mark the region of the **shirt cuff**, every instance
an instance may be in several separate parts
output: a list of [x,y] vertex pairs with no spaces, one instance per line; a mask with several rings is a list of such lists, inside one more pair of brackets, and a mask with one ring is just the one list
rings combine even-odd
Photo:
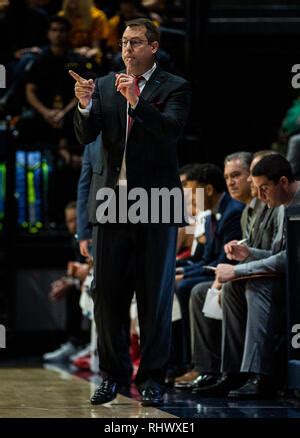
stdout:
[[252,272],[249,272],[248,263],[242,263],[234,266],[234,271],[235,277],[246,276],[244,275],[248,275]]
[[78,108],[79,112],[83,115],[81,116],[88,117],[90,112],[90,111],[92,107],[92,100],[90,100],[90,101],[86,108],[81,108],[79,102],[78,104]]
[[269,250],[264,250],[256,248],[250,247],[249,249],[250,253],[246,260],[244,261],[249,261],[258,260],[269,257],[271,255],[271,251]]

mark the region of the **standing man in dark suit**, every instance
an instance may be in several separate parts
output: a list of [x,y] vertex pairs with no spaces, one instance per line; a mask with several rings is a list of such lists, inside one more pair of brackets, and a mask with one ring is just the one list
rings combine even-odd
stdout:
[[96,139],[96,140],[86,145],[85,146],[82,161],[81,171],[77,189],[77,238],[79,243],[81,255],[85,257],[91,257],[90,249],[92,241],[92,226],[89,217],[87,206],[89,204],[88,200],[92,197],[96,197],[95,187],[97,183],[97,179],[99,172],[99,162],[101,154],[102,142],[102,138],[100,134]]
[[[155,62],[155,55],[159,46],[159,32],[152,22],[146,19],[138,19],[127,23],[121,42],[123,59],[126,66],[126,72],[97,79],[95,83],[85,80],[70,72],[76,81],[75,94],[80,103],[75,115],[75,128],[78,139],[83,144],[92,142],[102,130],[103,145],[99,169],[98,188],[110,188],[117,197],[121,195],[121,186],[127,186],[128,192],[134,188],[141,188],[149,195],[153,188],[175,190],[182,194],[176,154],[176,146],[187,119],[191,94],[189,84],[183,79],[163,71]],[[134,291],[137,298],[141,338],[141,363],[135,381],[141,393],[143,405],[158,405],[163,402],[164,382],[169,352],[175,266],[176,242],[178,223],[174,220],[175,210],[167,225],[160,216],[158,223],[102,223],[95,199],[90,199],[90,220],[95,224],[93,235],[94,265],[94,279],[92,291],[95,310],[95,317],[99,338],[100,367],[104,380],[91,399],[92,404],[103,404],[115,398],[120,387],[130,383],[132,367],[128,352],[129,339],[127,335],[129,308]]]

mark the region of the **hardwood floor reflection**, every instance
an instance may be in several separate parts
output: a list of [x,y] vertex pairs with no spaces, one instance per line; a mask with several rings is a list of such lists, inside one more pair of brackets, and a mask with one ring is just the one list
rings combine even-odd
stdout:
[[1,389],[0,406],[0,418],[175,418],[174,416],[158,409],[142,407],[138,401],[119,395],[115,400],[108,404],[94,407],[91,406],[89,400],[97,385],[90,383],[63,371],[56,371],[40,368],[0,368],[0,385]]

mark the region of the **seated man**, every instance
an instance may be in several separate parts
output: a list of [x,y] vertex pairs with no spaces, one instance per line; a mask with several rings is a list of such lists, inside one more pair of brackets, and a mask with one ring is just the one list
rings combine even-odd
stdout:
[[[257,195],[257,190],[252,181],[251,174],[249,178],[249,172],[261,158],[275,152],[269,151],[260,151],[255,153],[249,169],[247,158],[246,152],[238,152],[225,158],[225,163],[224,172],[229,192],[233,198],[245,202],[246,206],[243,212],[241,222],[243,233],[243,238],[247,239],[247,244],[252,247],[269,250],[271,248],[272,242],[277,232],[278,214],[278,208],[270,208],[264,203],[258,200]],[[193,288],[191,298],[191,317],[193,322],[194,338],[194,350],[193,359],[195,380],[186,384],[182,381],[174,384],[177,387],[191,387],[195,393],[199,388],[206,384],[217,380],[220,372],[221,362],[221,348],[222,326],[221,320],[206,317],[202,311],[206,298],[208,288],[213,286],[221,289],[221,284],[218,283],[214,285],[210,282],[197,285]],[[251,190],[251,197],[249,198],[249,190]]]
[[[238,398],[264,398],[274,395],[274,387],[271,383],[271,378],[274,373],[274,356],[276,333],[280,327],[278,320],[284,304],[284,297],[282,291],[285,285],[276,278],[256,278],[234,282],[229,281],[240,277],[262,273],[269,274],[284,274],[286,265],[285,232],[282,215],[281,216],[281,225],[273,242],[271,250],[257,249],[231,242],[224,247],[229,260],[236,260],[244,263],[234,266],[227,264],[219,264],[216,271],[218,281],[225,283],[222,292],[223,324],[222,331],[222,368],[223,376],[215,384],[197,389],[199,394],[207,396],[222,396],[227,395]],[[270,207],[299,205],[300,201],[300,182],[294,180],[290,165],[284,157],[278,154],[272,154],[261,159],[253,168],[252,173],[253,182],[257,189],[259,198]],[[241,386],[245,378],[245,374],[250,376],[245,385]]]
[[[194,262],[200,261],[203,255],[205,242],[205,225],[206,217],[211,214],[211,210],[206,210],[202,211],[201,208],[197,210],[197,206],[192,198],[186,200],[187,202],[186,206],[188,214],[195,219],[186,227],[182,227],[178,229],[177,248],[176,267],[185,266]],[[180,168],[179,171],[182,187],[185,189],[187,186],[187,175],[194,167],[200,165],[197,163],[192,164],[188,164]]]
[[[193,234],[187,232],[187,227],[182,227],[178,229],[177,242],[176,257],[176,261],[185,259],[184,260],[189,258],[191,254],[191,249],[193,242],[193,238],[194,238]],[[179,174],[182,186],[184,189],[186,186],[186,182],[187,172],[193,168],[194,164],[186,164],[179,169]]]
[[226,260],[224,249],[224,245],[233,239],[240,239],[242,234],[241,231],[240,221],[243,208],[243,204],[232,199],[225,191],[225,181],[221,170],[216,166],[212,164],[200,164],[189,171],[187,177],[187,187],[193,189],[202,188],[204,192],[204,210],[210,209],[213,213],[207,219],[205,228],[206,240],[203,257],[200,262],[179,268],[182,271],[176,277],[176,287],[175,292],[178,298],[180,305],[182,317],[182,332],[184,344],[184,350],[182,359],[184,364],[190,364],[191,357],[190,338],[189,305],[189,300],[192,287],[196,284],[206,281],[213,280],[214,276],[211,271],[205,269],[204,265],[209,265],[215,267]]

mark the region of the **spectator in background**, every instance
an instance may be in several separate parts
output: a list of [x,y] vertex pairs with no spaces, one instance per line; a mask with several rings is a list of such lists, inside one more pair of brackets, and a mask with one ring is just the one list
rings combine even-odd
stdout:
[[159,23],[159,25],[161,25],[163,20],[163,13],[164,15],[166,5],[165,4],[165,0],[142,0],[142,4],[147,10],[150,15],[150,18],[155,21]]
[[46,43],[47,17],[42,13],[34,9],[30,8],[25,0],[1,0],[0,5],[0,63],[5,64],[9,66],[25,54],[31,51],[38,51],[41,46]]
[[26,143],[33,143],[37,141],[43,141],[49,144],[57,144],[61,141],[61,149],[67,149],[66,141],[71,146],[78,144],[74,135],[72,122],[73,114],[73,110],[77,102],[73,95],[73,84],[68,74],[68,70],[71,66],[79,72],[83,71],[85,65],[82,58],[69,50],[70,23],[64,17],[53,17],[50,21],[48,33],[49,45],[37,59],[28,73],[26,81],[26,96],[32,110],[23,114],[17,126],[20,134],[20,140]]
[[113,53],[116,53],[120,51],[119,41],[121,38],[126,27],[126,22],[136,18],[150,18],[146,10],[142,6],[140,0],[120,0],[117,13],[109,19],[110,32],[108,42],[108,46]]
[[74,84],[68,73],[69,68],[73,68],[78,72],[87,75],[93,75],[90,71],[86,72],[86,59],[75,53],[69,47],[70,23],[63,17],[55,16],[51,18],[48,32],[49,44],[38,57],[27,75],[26,82],[26,95],[30,108],[24,110],[16,126],[19,132],[19,141],[26,145],[34,145],[37,149],[45,151],[53,168],[53,173],[49,183],[49,222],[54,226],[63,224],[63,210],[66,204],[76,197],[76,188],[79,176],[81,161],[82,147],[78,142],[75,136],[73,126],[73,113],[77,101],[74,97]]
[[25,72],[39,53],[41,52],[41,47],[47,42],[46,33],[48,22],[47,16],[39,11],[31,8],[22,0],[17,1],[11,0],[0,0],[0,64],[4,64],[6,68],[6,73],[7,89],[0,90],[0,113],[4,113],[4,115],[18,113],[23,102],[22,84]]
[[296,179],[300,179],[300,98],[299,94],[294,101],[292,105],[288,110],[283,120],[279,131],[278,142],[273,144],[273,148],[279,152],[286,153],[286,157],[290,164],[292,168],[293,174]]
[[61,6],[62,0],[28,0],[28,2],[29,6],[38,10],[49,16],[55,15],[60,10]]
[[76,202],[70,202],[65,209],[65,219],[67,228],[72,238],[72,243],[74,250],[74,255],[75,261],[68,262],[67,272],[67,276],[59,279],[52,284],[50,295],[50,299],[54,301],[60,300],[66,298],[66,330],[67,342],[60,346],[60,348],[50,353],[45,353],[42,359],[46,362],[61,362],[68,361],[70,357],[78,352],[82,347],[84,343],[84,337],[82,331],[82,312],[79,303],[81,291],[81,285],[88,274],[90,267],[80,255],[79,251],[78,244],[75,240],[76,230]]
[[100,65],[103,53],[101,45],[104,45],[109,35],[109,27],[107,18],[104,12],[94,6],[92,0],[63,0],[63,9],[59,12],[59,16],[63,16],[69,20],[71,24],[70,44],[76,52],[89,58],[94,58]]
[[[159,22],[151,18],[146,8],[143,7],[140,0],[120,0],[118,12],[114,16],[109,19],[110,33],[108,41],[108,49],[111,51],[110,56],[112,57],[111,64],[112,70],[117,71],[123,69],[124,65],[121,54],[120,45],[120,39],[126,27],[126,22],[136,18],[146,18],[151,19],[154,24],[159,28]],[[168,53],[160,47],[155,57],[156,58],[160,66],[164,69],[171,72],[174,70],[174,66]]]

